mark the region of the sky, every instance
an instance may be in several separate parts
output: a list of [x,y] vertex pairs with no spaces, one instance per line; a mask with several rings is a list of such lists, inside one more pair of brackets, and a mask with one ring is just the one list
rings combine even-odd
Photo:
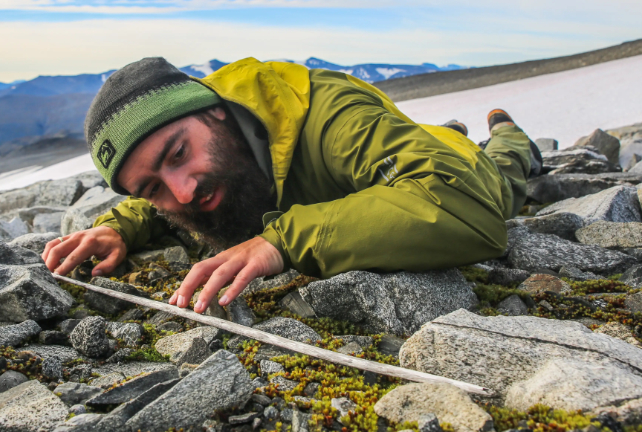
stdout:
[[39,75],[74,75],[84,73],[98,73],[118,68],[146,56],[162,56],[179,67],[217,59],[228,62],[251,56],[260,60],[289,59],[301,61],[313,56],[338,64],[377,63],[417,64],[426,63],[483,66],[567,55],[601,48],[641,38],[642,1],[636,0],[421,0],[115,0],[0,0],[0,82],[34,78]]

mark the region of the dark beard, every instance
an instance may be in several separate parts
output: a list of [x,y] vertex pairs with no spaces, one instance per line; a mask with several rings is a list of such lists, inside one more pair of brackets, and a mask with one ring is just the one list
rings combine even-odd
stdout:
[[[216,250],[225,249],[248,240],[263,231],[262,216],[266,213],[276,209],[275,200],[270,193],[271,185],[259,167],[252,152],[237,126],[227,121],[207,125],[212,129],[214,138],[209,142],[209,151],[213,169],[198,185],[192,202],[186,205],[184,211],[161,211],[161,215],[177,226],[199,235],[199,239],[208,243]],[[200,200],[208,196],[221,186],[225,188],[225,195],[215,210],[206,213],[200,210]],[[214,166],[220,172],[214,173]]]

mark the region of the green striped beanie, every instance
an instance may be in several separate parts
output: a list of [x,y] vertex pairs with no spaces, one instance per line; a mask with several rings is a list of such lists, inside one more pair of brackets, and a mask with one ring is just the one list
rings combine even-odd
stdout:
[[116,183],[116,178],[126,159],[141,141],[159,129],[179,119],[219,104],[222,100],[215,92],[194,80],[162,58],[144,58],[117,71],[107,79],[92,102],[85,120],[85,136],[95,166],[113,190],[120,194],[129,193]]

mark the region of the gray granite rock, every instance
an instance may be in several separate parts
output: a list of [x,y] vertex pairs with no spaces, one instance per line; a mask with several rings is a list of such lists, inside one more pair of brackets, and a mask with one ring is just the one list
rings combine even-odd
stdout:
[[31,233],[23,235],[15,239],[8,244],[10,247],[15,246],[25,248],[33,251],[40,255],[44,251],[45,247],[48,242],[53,240],[60,236],[60,234],[55,232],[46,232],[44,233]]
[[64,332],[53,330],[46,330],[39,333],[38,338],[39,343],[46,345],[65,345],[68,341],[68,336]]
[[617,222],[598,221],[576,231],[576,237],[581,243],[588,244],[594,244],[601,247],[614,249],[633,248],[642,248],[642,222],[629,222],[627,223]]
[[511,316],[520,316],[528,314],[528,309],[527,305],[523,302],[519,296],[514,294],[508,297],[498,304],[497,307],[498,312]]
[[374,343],[374,339],[370,336],[348,335],[340,335],[333,338],[343,340],[344,344],[354,343],[358,344],[362,348],[367,348]]
[[16,217],[8,221],[4,221],[0,220],[0,229],[2,232],[4,238],[13,239],[17,238],[26,234],[30,232],[29,226],[23,221]]
[[138,375],[142,373],[149,373],[161,370],[171,369],[174,370],[178,370],[174,364],[166,362],[129,361],[129,362],[117,364],[104,364],[94,369],[93,372],[103,377],[109,375],[120,374],[125,377]]
[[272,374],[285,371],[285,368],[279,363],[273,361],[267,360],[261,360],[259,364],[260,365],[261,375],[262,377],[267,379],[270,374]]
[[430,413],[436,415],[442,423],[450,423],[456,432],[489,432],[494,430],[494,424],[491,416],[483,409],[472,401],[466,392],[452,385],[444,383],[420,383],[400,386],[388,393],[376,403],[374,409],[377,415],[398,423],[419,421],[421,416]]
[[97,170],[93,170],[85,172],[73,176],[73,178],[81,182],[84,189],[88,190],[97,186],[108,187],[107,183],[102,176]]
[[123,403],[136,398],[156,385],[163,382],[178,379],[178,371],[175,369],[166,369],[137,376],[130,380],[122,383],[95,396],[85,403],[90,406],[95,406],[117,404]]
[[18,324],[17,324],[0,327],[0,346],[8,346],[15,347],[21,344],[28,339],[39,334],[41,330],[40,326],[33,320],[28,320]]
[[637,262],[634,258],[625,254],[592,245],[585,245],[571,242],[552,235],[532,233],[525,228],[521,227],[512,229],[508,232],[510,247],[507,258],[511,267],[517,268],[529,271],[536,271],[540,269],[549,269],[557,272],[564,266],[577,268],[583,271],[588,271],[600,274],[619,273]]
[[527,193],[528,197],[542,204],[556,202],[572,198],[579,198],[588,195],[596,194],[600,192],[617,186],[638,184],[642,178],[642,175],[633,173],[604,173],[602,174],[561,174],[543,175],[529,179],[527,185]]
[[577,148],[575,149],[566,149],[563,151],[552,151],[542,152],[543,164],[551,174],[574,173],[579,173],[594,174],[610,172],[618,172],[622,169],[616,164],[611,163],[604,155],[586,148]]
[[[114,315],[119,313],[132,307],[132,303],[127,301],[118,299],[93,291],[87,290],[83,297],[86,303],[93,309],[109,314]],[[115,291],[140,297],[149,297],[145,292],[131,285],[118,282],[102,277],[95,277],[91,279],[90,284]]]
[[23,374],[19,372],[11,370],[8,370],[0,375],[0,394],[23,383],[28,381],[28,378]]
[[578,410],[587,411],[603,406],[608,406],[615,402],[642,398],[642,377],[633,373],[618,362],[607,362],[600,364],[594,364],[588,361],[569,359],[552,359],[547,362],[529,379],[511,384],[506,396],[506,406],[518,410],[526,410],[537,403],[563,410],[574,411]]
[[507,229],[511,229],[517,227],[527,227],[531,232],[545,234],[553,234],[565,239],[572,241],[577,241],[575,234],[576,231],[584,226],[584,221],[582,217],[572,213],[559,212],[544,216],[516,219],[511,219],[506,221]]
[[180,246],[175,246],[169,248],[158,250],[140,252],[129,256],[137,262],[146,262],[162,260],[172,263],[190,264],[190,259],[185,249]]
[[568,278],[575,281],[581,281],[596,280],[600,279],[600,277],[590,272],[583,272],[575,267],[569,266],[563,266],[559,271],[559,276]]
[[270,379],[269,382],[277,386],[280,391],[291,391],[300,384],[296,381],[287,379],[282,376],[275,376]]
[[552,293],[562,295],[568,295],[572,293],[572,289],[570,285],[557,277],[546,274],[534,274],[517,287],[518,289],[527,293],[533,296],[544,293]]
[[91,316],[82,320],[74,329],[70,335],[70,340],[74,348],[81,353],[91,357],[97,358],[106,355],[109,351],[109,344],[105,332],[106,321],[103,317],[97,316]]
[[141,339],[144,333],[144,328],[140,324],[134,323],[128,323],[110,322],[105,325],[107,330],[115,339],[120,339],[128,346],[139,346],[141,343]]
[[59,206],[66,207],[71,205],[84,193],[83,183],[74,178],[67,178],[58,180],[42,181],[23,188],[0,192],[0,214],[5,213],[11,210],[40,206]]
[[285,309],[286,309],[302,318],[316,318],[316,314],[312,308],[302,297],[299,291],[293,291],[285,296],[280,302],[280,305]]
[[254,326],[254,328],[292,340],[300,342],[313,343],[323,338],[310,327],[297,320],[291,318],[275,317],[262,322]]
[[226,307],[227,317],[228,320],[235,323],[250,327],[256,322],[256,317],[253,311],[247,304],[246,300],[241,296],[240,296],[235,299]]
[[117,205],[127,197],[116,193],[111,189],[100,186],[96,186],[86,191],[65,213],[61,222],[61,234],[66,235],[91,228],[95,219]]
[[392,355],[398,357],[401,348],[405,342],[405,340],[394,335],[388,334],[382,335],[382,337],[378,347],[379,351],[387,355]]
[[88,400],[103,392],[101,388],[96,386],[92,386],[82,383],[67,382],[57,386],[54,391],[54,394],[58,396],[66,404],[70,406],[77,404],[83,404]]
[[211,353],[208,346],[210,342],[221,334],[220,330],[213,327],[197,327],[197,328],[184,332],[164,337],[157,341],[155,347],[160,354],[170,356],[170,361],[178,366],[184,363],[199,364],[208,358]]
[[20,322],[31,319],[35,321],[65,315],[74,301],[71,295],[59,287],[37,253],[27,249],[16,246],[10,246],[0,241],[0,321],[7,321]]
[[642,375],[637,371],[642,370],[642,357],[638,348],[618,339],[602,334],[594,333],[578,322],[545,319],[530,316],[514,317],[482,317],[464,310],[459,310],[425,325],[404,344],[400,354],[401,366],[471,383],[490,388],[500,395],[505,395],[509,387],[514,383],[532,378],[547,361],[557,359],[583,361],[599,366],[616,364],[636,375]]
[[75,327],[79,324],[81,320],[77,319],[66,319],[58,324],[58,329],[59,327],[60,331],[68,335],[72,332]]
[[308,414],[298,411],[292,411],[292,419],[291,432],[310,432],[309,426],[309,422],[311,419],[312,415]]
[[41,365],[41,369],[42,375],[50,379],[54,379],[59,380],[63,378],[63,369],[61,360],[57,357],[51,357],[43,360]]
[[23,347],[23,350],[31,351],[35,353],[39,356],[45,359],[55,357],[59,358],[62,363],[66,363],[73,360],[80,359],[84,359],[84,356],[72,347],[56,345],[51,345],[31,344]]
[[539,148],[540,152],[545,152],[558,150],[558,144],[559,144],[557,140],[552,138],[539,138],[534,141],[538,148]]
[[632,287],[637,288],[642,288],[642,265],[634,265],[625,271],[620,278],[620,282],[622,282]]
[[68,413],[68,408],[64,403],[42,384],[35,380],[30,380],[0,394],[0,430],[6,431],[37,432],[51,430],[60,422],[64,421]]
[[505,286],[517,283],[520,283],[527,279],[531,273],[525,270],[516,269],[492,268],[488,273],[488,282],[492,284],[503,285]]
[[305,301],[312,306],[317,316],[349,321],[361,325],[374,332],[382,332],[398,334],[411,334],[416,331],[426,322],[460,308],[470,308],[477,304],[477,298],[460,272],[456,268],[445,271],[433,271],[422,273],[401,272],[388,274],[379,274],[363,271],[356,271],[340,274],[327,280],[315,281],[299,290]]
[[88,413],[84,413],[73,417],[63,423],[58,425],[52,432],[93,432],[96,426],[105,416],[104,414]]
[[609,160],[612,164],[619,164],[619,157],[620,143],[619,139],[607,133],[600,129],[596,129],[592,134],[587,137],[580,138],[574,145],[574,147],[589,146],[595,148]]
[[619,139],[620,141],[620,157],[619,162],[622,167],[629,166],[631,161],[636,153],[642,155],[642,123],[637,123],[635,124],[608,130],[607,133]]
[[537,216],[541,216],[564,212],[575,214],[583,218],[585,226],[597,221],[622,222],[640,222],[640,203],[637,195],[637,191],[634,187],[628,186],[615,186],[598,193],[578,198],[571,198],[556,203],[544,208],[537,213]]
[[219,410],[227,410],[244,406],[251,396],[254,389],[250,382],[249,375],[236,356],[224,350],[220,350],[205,361],[198,368],[161,396],[142,409],[126,423],[127,427],[134,430],[140,429],[152,432],[164,432],[168,424],[176,428],[196,428],[201,426],[209,413]]
[[52,232],[60,236],[61,230],[61,225],[64,212],[54,212],[52,213],[41,213],[34,216],[32,225],[34,233],[48,233]]
[[301,274],[296,271],[297,270],[291,269],[289,271],[274,276],[262,277],[257,278],[248,284],[248,286],[244,289],[244,293],[250,293],[278,287],[286,285],[291,282]]
[[356,412],[357,404],[345,397],[339,398],[331,398],[331,406],[338,411],[338,421],[343,424],[342,418],[348,416],[350,412]]
[[364,351],[363,350],[359,344],[355,342],[351,342],[336,350],[338,351],[337,352],[348,355],[356,355],[360,354]]

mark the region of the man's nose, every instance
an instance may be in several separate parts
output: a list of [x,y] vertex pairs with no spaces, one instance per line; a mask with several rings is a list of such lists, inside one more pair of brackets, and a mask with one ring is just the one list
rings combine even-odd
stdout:
[[177,201],[181,204],[189,204],[194,198],[194,193],[197,186],[197,180],[190,176],[180,175],[180,173],[172,173],[167,175],[165,183]]

